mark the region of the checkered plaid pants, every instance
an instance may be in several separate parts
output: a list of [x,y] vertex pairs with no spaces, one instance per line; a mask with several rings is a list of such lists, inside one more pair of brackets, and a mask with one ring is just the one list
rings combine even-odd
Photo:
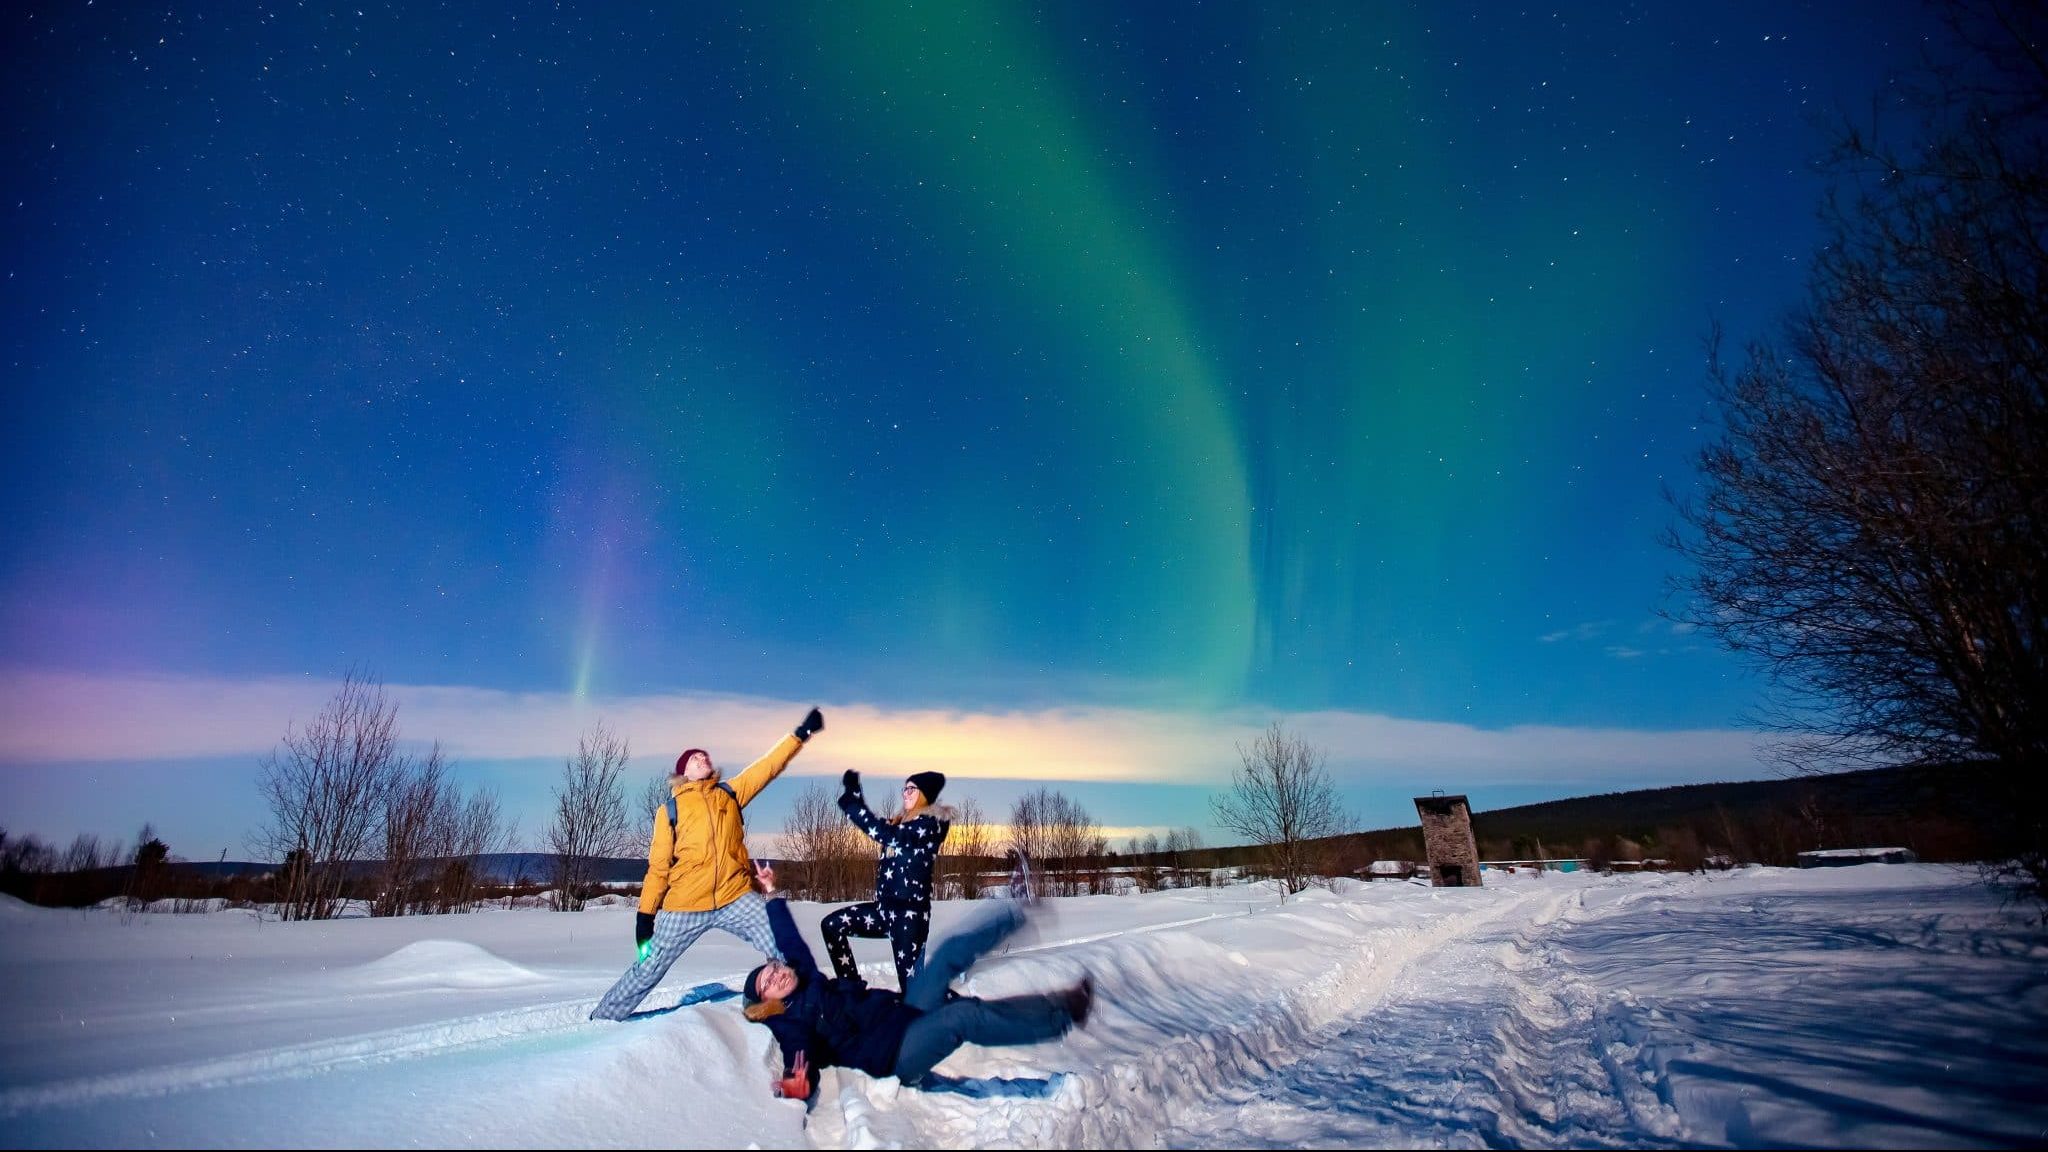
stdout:
[[630,1015],[662,979],[672,964],[706,932],[717,927],[752,944],[770,959],[784,960],[774,940],[763,896],[750,890],[726,906],[710,911],[682,912],[661,911],[656,915],[653,947],[648,957],[629,968],[599,1002],[589,1018],[621,1021]]

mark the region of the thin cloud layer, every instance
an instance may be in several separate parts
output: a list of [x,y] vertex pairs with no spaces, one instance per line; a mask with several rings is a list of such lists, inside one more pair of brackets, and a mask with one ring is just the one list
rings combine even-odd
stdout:
[[[1094,706],[1007,712],[968,712],[816,700],[827,711],[829,731],[792,771],[834,775],[847,768],[897,775],[933,768],[966,778],[1207,785],[1225,782],[1238,763],[1238,753],[1274,718],[1327,752],[1332,775],[1342,784],[1394,783],[1431,773],[1455,786],[1559,781],[1624,787],[1766,776],[1766,737],[1740,730],[1642,730],[1530,726],[1496,729],[1344,711],[1187,713]],[[317,714],[336,684],[311,678],[236,679],[18,671],[0,675],[0,763],[35,764],[168,760],[265,754],[288,728]],[[628,739],[637,761],[651,764],[692,746],[706,747],[726,770],[735,770],[787,732],[813,702],[695,693],[588,699],[565,693],[521,693],[459,686],[387,685],[404,736],[416,742],[438,740],[457,759],[484,762],[563,758],[574,751],[579,735],[601,720]]]

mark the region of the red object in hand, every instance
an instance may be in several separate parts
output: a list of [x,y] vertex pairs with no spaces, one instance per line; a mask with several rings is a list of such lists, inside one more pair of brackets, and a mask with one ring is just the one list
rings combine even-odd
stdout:
[[795,1099],[807,1099],[810,1089],[806,1054],[799,1051],[793,1063],[791,1075],[775,1082],[773,1091],[777,1097]]

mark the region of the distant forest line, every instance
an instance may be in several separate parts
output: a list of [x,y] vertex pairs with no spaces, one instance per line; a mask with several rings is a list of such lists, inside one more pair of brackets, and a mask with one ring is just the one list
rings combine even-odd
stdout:
[[[1583,859],[1600,868],[1616,861],[1660,860],[1672,870],[1696,870],[1719,856],[1735,862],[1791,866],[1800,850],[1900,845],[1928,861],[1972,862],[1997,858],[2002,850],[1976,817],[1992,801],[1981,768],[1970,766],[1889,768],[1772,780],[1689,785],[1603,794],[1476,812],[1472,824],[1482,860]],[[173,862],[148,879],[151,897],[264,903],[279,866],[247,861]],[[123,865],[67,872],[0,867],[0,891],[35,903],[76,907],[136,892],[137,868]],[[1374,860],[1422,861],[1425,856],[1419,824],[1343,834],[1313,843],[1324,875],[1361,875]],[[1171,867],[1179,869],[1260,868],[1259,845],[1195,848],[1173,856],[1112,851],[1084,861],[1045,860],[1044,866],[1097,872],[1124,867]],[[475,861],[481,880],[508,891],[538,891],[550,873],[549,853],[518,852],[485,854]],[[643,877],[647,860],[639,856],[598,859],[593,879],[600,884],[633,884]],[[1001,856],[957,858],[954,869],[1002,871]],[[351,867],[367,881],[382,862],[365,860]]]

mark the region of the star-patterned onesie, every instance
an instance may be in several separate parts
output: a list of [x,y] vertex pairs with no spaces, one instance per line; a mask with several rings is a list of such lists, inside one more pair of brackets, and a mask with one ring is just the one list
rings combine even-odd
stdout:
[[821,929],[834,970],[842,978],[859,974],[848,937],[889,938],[901,988],[907,988],[921,961],[930,926],[932,880],[939,849],[949,831],[953,810],[943,806],[925,809],[912,819],[897,824],[874,816],[858,789],[842,793],[838,805],[861,831],[877,842],[881,849],[876,882],[877,900],[843,907],[824,918]]

